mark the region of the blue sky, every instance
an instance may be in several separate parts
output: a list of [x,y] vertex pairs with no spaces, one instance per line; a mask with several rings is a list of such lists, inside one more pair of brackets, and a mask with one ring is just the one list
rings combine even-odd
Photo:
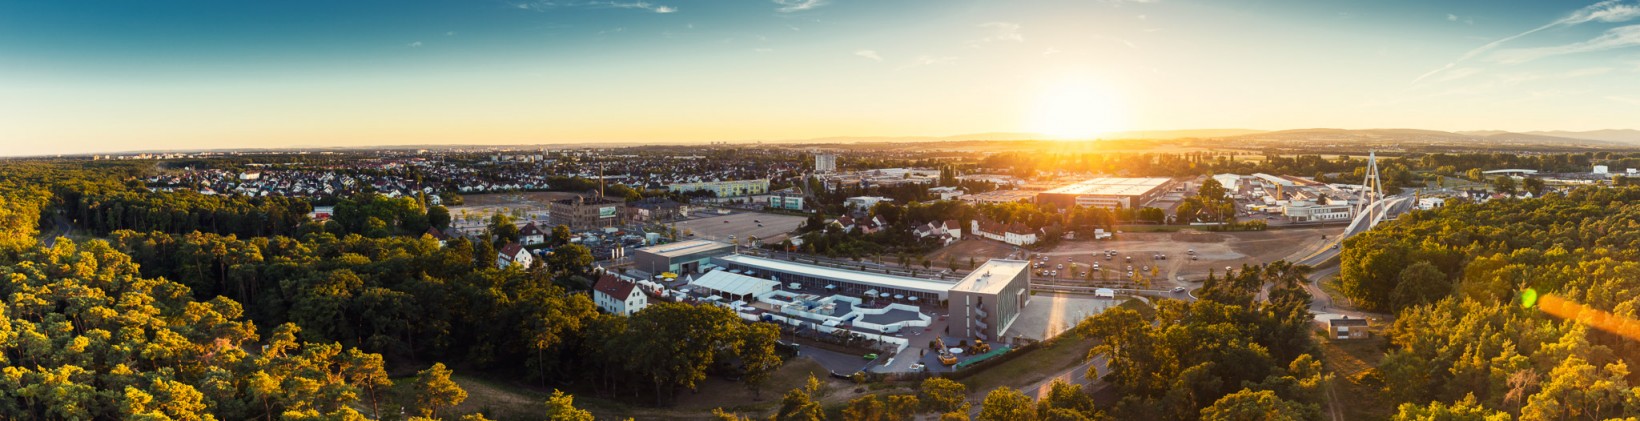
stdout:
[[998,131],[1042,132],[1071,137],[1125,130],[1233,127],[1275,129],[1315,127],[1539,130],[1633,128],[1640,106],[1640,1],[1515,1],[1171,0],[1015,1],[811,0],[663,1],[22,1],[0,0],[0,155],[166,148],[443,143],[663,142],[953,134]]

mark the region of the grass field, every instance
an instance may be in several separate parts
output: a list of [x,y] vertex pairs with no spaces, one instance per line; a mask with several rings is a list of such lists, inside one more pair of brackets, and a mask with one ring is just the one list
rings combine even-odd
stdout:
[[1384,338],[1375,331],[1371,338],[1350,340],[1333,340],[1318,334],[1317,340],[1321,345],[1325,367],[1334,377],[1331,385],[1333,400],[1344,419],[1357,419],[1370,420],[1389,419],[1395,410],[1382,393],[1382,383],[1377,374],[1376,367],[1383,356]]
[[962,380],[970,392],[982,394],[998,387],[1005,386],[1018,388],[1041,381],[1059,372],[1082,363],[1094,344],[1077,330],[1071,330],[1047,342],[1041,347],[985,370]]

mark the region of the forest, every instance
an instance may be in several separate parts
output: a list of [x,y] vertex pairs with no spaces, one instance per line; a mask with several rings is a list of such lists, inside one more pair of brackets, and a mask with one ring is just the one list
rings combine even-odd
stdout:
[[1387,334],[1391,346],[1378,369],[1387,396],[1402,406],[1401,413],[1457,408],[1513,416],[1523,420],[1600,419],[1640,414],[1640,378],[1629,368],[1640,360],[1640,342],[1576,322],[1559,319],[1522,305],[1521,293],[1529,288],[1631,320],[1640,315],[1640,226],[1634,223],[1640,215],[1640,188],[1588,188],[1531,199],[1499,199],[1480,204],[1456,203],[1435,210],[1416,211],[1346,241],[1341,258],[1341,290],[1360,307],[1398,315]]

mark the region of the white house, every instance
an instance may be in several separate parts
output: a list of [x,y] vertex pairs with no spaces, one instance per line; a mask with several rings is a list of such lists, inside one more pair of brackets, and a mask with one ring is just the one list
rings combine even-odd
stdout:
[[648,305],[648,297],[635,282],[621,279],[613,275],[605,274],[594,285],[593,297],[596,305],[608,313],[617,315],[628,316],[641,310]]
[[530,222],[521,229],[519,233],[519,241],[524,245],[530,245],[541,244],[545,242],[545,237],[546,233],[541,230],[534,222]]
[[497,267],[504,269],[513,264],[517,264],[523,267],[529,267],[533,262],[533,257],[528,250],[524,249],[522,245],[518,243],[508,243],[499,250],[497,261]]
[[983,222],[977,219],[971,222],[971,231],[973,235],[1018,246],[1034,244],[1037,240],[1036,232],[1019,223],[1005,224],[987,221]]

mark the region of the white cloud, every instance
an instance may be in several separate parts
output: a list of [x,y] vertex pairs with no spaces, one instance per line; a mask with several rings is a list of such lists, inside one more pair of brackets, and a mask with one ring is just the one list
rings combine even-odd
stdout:
[[1061,50],[1053,47],[1050,47],[1043,51],[1042,56],[1049,56],[1061,53]]
[[988,34],[981,42],[1009,41],[1016,42],[1023,42],[1024,38],[1020,31],[1021,26],[1017,23],[1005,22],[987,22],[979,25],[979,27],[988,29]]
[[880,62],[883,60],[879,53],[874,50],[859,50],[853,53],[854,55],[865,58]]
[[408,43],[408,47],[414,48],[418,48],[422,46],[424,44],[420,41],[416,41],[409,44]]
[[1447,21],[1454,22],[1458,21],[1459,17],[1453,14],[1447,14],[1446,17]]
[[457,34],[457,32],[453,31],[449,31],[444,34],[447,36],[453,36]]
[[1492,55],[1492,59],[1505,64],[1518,64],[1553,56],[1600,51],[1629,47],[1640,45],[1640,25],[1629,25],[1611,29],[1599,36],[1590,40],[1556,46],[1502,50]]
[[782,13],[790,13],[811,10],[828,4],[827,0],[770,0],[778,6],[775,11]]
[[1510,41],[1552,28],[1577,25],[1593,21],[1608,22],[1623,22],[1640,17],[1640,5],[1626,3],[1622,0],[1605,0],[1579,9],[1561,18],[1530,30],[1490,42],[1467,52],[1455,60],[1441,67],[1419,76],[1412,82],[1414,85],[1437,74],[1451,69],[1465,61],[1497,48]]
[[773,51],[773,49],[769,48],[753,48],[753,51],[757,53],[768,53]]
[[677,10],[676,8],[668,6],[658,6],[651,10],[657,13],[661,13],[663,14],[676,12]]

